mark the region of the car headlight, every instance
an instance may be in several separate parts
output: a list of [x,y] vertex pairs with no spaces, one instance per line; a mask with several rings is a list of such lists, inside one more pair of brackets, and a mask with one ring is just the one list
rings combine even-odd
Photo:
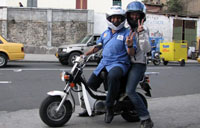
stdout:
[[63,48],[62,51],[63,52],[67,52],[67,48]]

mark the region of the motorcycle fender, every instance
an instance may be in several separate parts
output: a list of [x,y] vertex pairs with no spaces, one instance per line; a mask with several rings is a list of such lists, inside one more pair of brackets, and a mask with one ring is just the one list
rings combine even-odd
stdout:
[[82,84],[83,96],[86,108],[87,111],[89,116],[93,115],[92,114],[92,110],[93,110],[92,106],[94,105],[94,101],[97,101],[95,100],[90,96],[86,90],[84,85],[83,84],[82,82],[81,86]]
[[[60,96],[62,98],[67,94],[62,91],[51,91],[47,93],[49,96]],[[72,99],[67,97],[66,100],[70,101],[73,106],[75,106],[75,105],[72,100]]]
[[66,94],[64,92],[60,91],[51,91],[47,93],[48,95],[53,96],[60,96],[62,99]]

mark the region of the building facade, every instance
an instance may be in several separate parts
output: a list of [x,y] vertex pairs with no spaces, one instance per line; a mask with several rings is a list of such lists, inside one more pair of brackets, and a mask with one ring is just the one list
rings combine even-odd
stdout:
[[94,20],[94,13],[92,10],[62,9],[55,9],[47,8],[49,9],[39,8],[24,8],[4,7],[0,7],[0,34],[8,40],[12,42],[20,42],[24,44],[26,53],[55,53],[55,50],[58,46],[63,45],[71,44],[82,38],[88,34],[93,34]]
[[[28,4],[28,3],[32,2],[36,2],[38,8],[51,8],[68,9],[85,9],[94,10],[96,12],[104,13],[113,5],[119,5],[123,7],[121,8],[125,8],[127,5],[129,3],[135,0],[22,0],[18,1],[14,0],[0,0],[0,6],[18,7],[19,7],[19,2],[21,2],[24,6],[25,7],[29,7]],[[137,0],[139,1],[141,0]]]
[[[190,46],[192,43],[196,41],[196,39],[200,37],[200,21],[198,17],[195,18],[191,17],[179,17],[175,15],[173,16],[161,14],[156,14],[153,12],[147,14],[147,19],[145,23],[149,28],[150,32],[150,40],[154,40],[158,41],[163,40],[167,41],[180,40],[187,40]],[[54,8],[61,9],[65,10],[66,8],[70,10],[77,9],[84,11],[85,9],[90,10],[94,10],[94,12],[93,33],[98,34],[102,33],[107,27],[105,12],[113,5],[120,5],[125,9],[128,3],[134,1],[132,0],[69,0],[52,0],[49,2],[50,0],[34,0],[37,1],[37,5],[38,9]],[[198,6],[199,2],[199,0],[182,0],[182,2],[190,2],[186,4],[188,4],[188,8],[184,9],[189,10],[192,12],[198,12],[198,9],[198,8],[193,7],[197,5],[195,5],[195,1],[196,1]],[[1,2],[8,5],[6,6],[11,6],[15,7],[18,6],[18,2],[11,0],[0,0],[5,2]],[[160,5],[162,4],[166,4],[167,0],[150,0],[150,2],[153,2]],[[29,0],[21,0],[22,4],[26,7]],[[196,9],[197,11],[193,11],[189,8],[194,8],[194,10]],[[4,30],[2,26],[0,26],[0,30]],[[54,46],[57,46],[60,45],[55,43]],[[59,40],[55,41],[59,43]],[[74,15],[74,17],[76,16],[78,15]]]

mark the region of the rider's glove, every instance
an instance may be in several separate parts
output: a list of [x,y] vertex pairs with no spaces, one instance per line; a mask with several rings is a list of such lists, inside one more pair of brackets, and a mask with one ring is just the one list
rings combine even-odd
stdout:
[[85,58],[87,56],[83,54],[79,56],[82,58]]

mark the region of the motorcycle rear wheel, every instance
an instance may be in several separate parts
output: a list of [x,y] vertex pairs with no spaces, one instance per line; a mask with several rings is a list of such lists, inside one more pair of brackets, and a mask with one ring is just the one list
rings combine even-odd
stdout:
[[68,100],[65,101],[58,112],[56,114],[56,109],[61,101],[61,97],[57,96],[48,96],[42,103],[39,110],[40,117],[44,123],[51,127],[60,127],[64,125],[71,117],[72,113],[72,105],[70,101]]
[[[135,109],[134,106],[135,105],[130,105],[134,107],[131,107],[130,107],[127,109],[126,107],[126,111],[125,109],[121,115],[123,119],[129,122],[136,122],[140,121],[140,120],[139,116]],[[138,93],[138,94],[142,99],[146,107],[147,108],[148,108],[148,104],[146,99],[142,94]],[[126,100],[129,100],[131,102],[129,98],[127,96],[128,99]]]

